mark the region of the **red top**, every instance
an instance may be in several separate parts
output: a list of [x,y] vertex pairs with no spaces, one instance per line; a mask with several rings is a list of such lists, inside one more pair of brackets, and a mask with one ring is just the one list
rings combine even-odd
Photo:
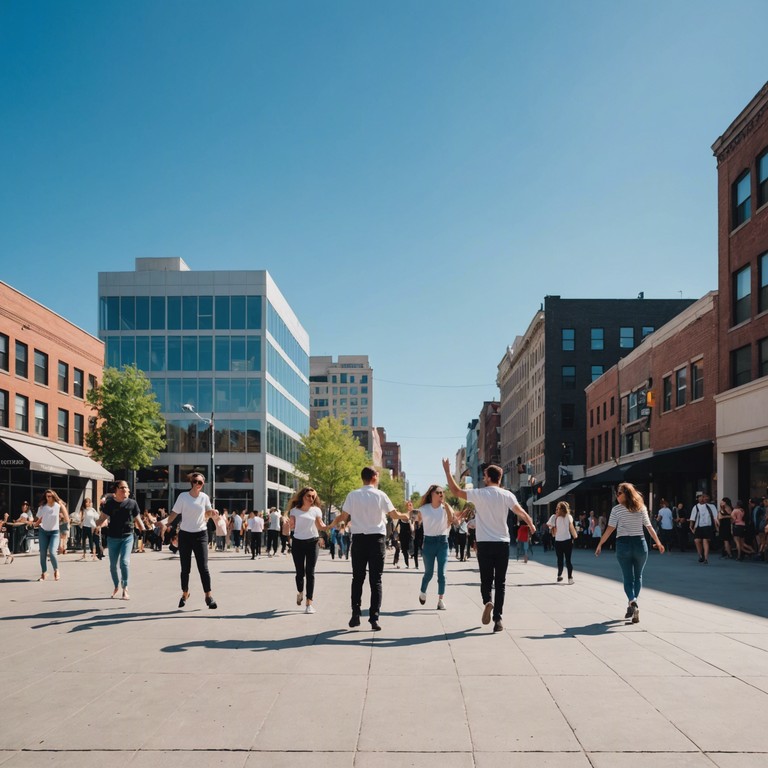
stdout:
[[525,542],[529,541],[529,536],[530,530],[527,525],[519,525],[517,532],[517,542]]

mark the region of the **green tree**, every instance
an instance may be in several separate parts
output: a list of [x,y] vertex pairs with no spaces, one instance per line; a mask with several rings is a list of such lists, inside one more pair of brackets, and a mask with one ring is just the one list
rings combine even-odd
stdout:
[[165,445],[165,422],[148,377],[134,366],[127,366],[120,369],[106,367],[101,385],[89,391],[87,395],[87,402],[97,411],[98,417],[95,428],[86,435],[86,442],[95,459],[111,469],[135,470],[150,465]]
[[320,420],[316,428],[311,430],[302,440],[302,449],[296,463],[297,472],[305,476],[310,484],[314,487],[329,513],[331,506],[340,508],[347,494],[360,485],[360,474],[363,467],[369,464],[369,456],[354,436],[350,427],[344,424],[338,419],[327,417]]
[[377,468],[379,472],[379,482],[378,486],[380,490],[387,494],[394,507],[401,511],[405,511],[405,498],[404,485],[403,481],[392,477],[387,469]]

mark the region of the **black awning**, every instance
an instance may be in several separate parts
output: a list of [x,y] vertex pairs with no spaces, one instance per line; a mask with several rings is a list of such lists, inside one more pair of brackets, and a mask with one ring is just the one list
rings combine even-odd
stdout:
[[707,440],[687,445],[655,452],[650,456],[627,465],[625,472],[625,479],[631,482],[648,479],[649,475],[680,475],[694,472],[700,475],[710,475],[713,470],[713,440]]

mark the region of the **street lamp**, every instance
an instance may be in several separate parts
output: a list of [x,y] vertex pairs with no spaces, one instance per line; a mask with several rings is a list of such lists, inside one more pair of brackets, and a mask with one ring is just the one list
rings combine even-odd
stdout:
[[210,454],[210,470],[209,481],[211,505],[215,507],[215,468],[214,419],[214,414],[212,411],[210,419],[201,416],[195,409],[194,404],[186,403],[181,406],[184,411],[191,413],[198,417],[201,421],[206,422],[209,426],[210,434],[209,438]]

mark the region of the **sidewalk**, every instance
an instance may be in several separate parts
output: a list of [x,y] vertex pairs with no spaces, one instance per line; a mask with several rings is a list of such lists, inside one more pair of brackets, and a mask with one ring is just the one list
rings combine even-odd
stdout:
[[714,560],[701,567],[690,554],[651,555],[638,626],[622,620],[626,606],[614,553],[574,552],[575,585],[555,585],[554,555],[537,548],[530,564],[510,561],[503,633],[480,624],[481,606],[476,561],[450,561],[445,612],[437,612],[434,581],[424,608],[417,603],[421,571],[393,569],[388,552],[380,633],[347,629],[351,565],[320,552],[314,616],[296,607],[292,559],[280,556],[253,561],[241,554],[213,554],[210,562],[218,611],[207,610],[193,565],[191,601],[178,611],[178,560],[165,552],[133,555],[129,602],[112,599],[107,563],[83,563],[68,554],[61,565],[62,581],[37,583],[38,557],[26,556],[0,568],[0,633],[3,649],[3,704],[0,719],[1,768],[120,766],[271,768],[382,768],[412,766],[431,768],[500,768],[519,763],[531,768],[749,768],[768,765],[768,613],[768,565]]

